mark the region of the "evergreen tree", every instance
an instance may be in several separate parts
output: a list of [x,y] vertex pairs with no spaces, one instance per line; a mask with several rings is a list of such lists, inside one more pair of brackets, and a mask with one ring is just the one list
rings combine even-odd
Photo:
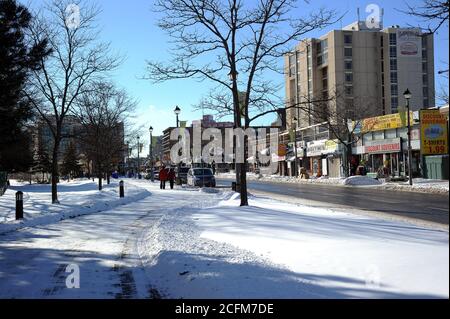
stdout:
[[44,145],[40,142],[37,150],[35,155],[34,162],[35,163],[34,167],[34,171],[42,173],[42,181],[46,180],[45,179],[44,175],[51,172],[51,165],[52,165],[50,157],[48,151],[46,150]]
[[75,145],[71,142],[70,142],[64,154],[63,163],[61,169],[62,175],[66,175],[70,178],[79,174],[81,169],[81,165],[79,163],[79,159],[77,153],[77,151]]
[[30,146],[31,139],[28,133],[24,130],[25,124],[32,116],[32,108],[28,100],[24,98],[23,93],[26,81],[30,71],[39,69],[39,59],[46,56],[50,53],[47,49],[47,41],[44,40],[31,47],[26,37],[26,30],[30,25],[32,18],[27,8],[13,0],[1,0],[0,5],[0,119],[0,170],[27,170],[32,164],[32,154]]

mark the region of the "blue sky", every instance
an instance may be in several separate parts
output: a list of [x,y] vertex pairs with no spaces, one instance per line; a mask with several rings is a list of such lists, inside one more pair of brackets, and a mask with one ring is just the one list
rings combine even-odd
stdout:
[[[156,85],[148,81],[140,79],[145,74],[146,60],[168,60],[169,37],[156,26],[156,14],[151,10],[153,1],[149,0],[98,0],[103,10],[98,21],[103,31],[101,35],[103,41],[110,41],[113,49],[126,56],[126,60],[113,76],[117,84],[127,89],[131,96],[135,97],[139,102],[135,121],[147,128],[151,125],[155,128],[154,134],[160,134],[162,130],[175,124],[175,118],[173,111],[176,104],[183,109],[179,119],[190,121],[201,118],[202,114],[191,110],[191,105],[196,104],[211,85],[206,82],[200,83],[194,80],[179,80]],[[303,13],[322,7],[334,8],[340,14],[347,12],[341,23],[322,31],[308,34],[308,37],[320,36],[332,29],[338,29],[357,20],[357,10],[359,6],[362,20],[366,17],[365,9],[367,5],[374,3],[384,9],[384,26],[396,24],[403,26],[408,24],[415,25],[419,23],[415,18],[401,13],[395,9],[406,9],[406,3],[401,0],[388,0],[366,1],[344,0],[334,1],[320,0],[316,1],[311,0],[309,5],[302,4]],[[435,36],[435,62],[437,70],[444,68],[441,61],[448,61],[448,25]],[[258,124],[270,124],[272,117],[265,118]],[[442,81],[436,71],[436,88]],[[417,4],[422,1],[408,0],[409,4]],[[35,0],[32,6],[38,6],[41,1]],[[279,81],[283,81],[284,77],[280,76]]]

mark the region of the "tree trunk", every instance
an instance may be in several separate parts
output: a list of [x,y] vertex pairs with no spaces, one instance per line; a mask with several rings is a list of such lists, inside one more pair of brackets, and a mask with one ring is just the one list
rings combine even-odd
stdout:
[[246,178],[246,165],[245,163],[240,165],[240,194],[241,202],[240,206],[248,206],[248,196]]
[[107,183],[108,186],[110,183],[110,173],[105,173],[108,175],[106,177]]
[[57,188],[58,179],[59,175],[58,168],[58,161],[59,139],[59,131],[54,141],[54,144],[52,158],[52,164],[51,179],[52,187],[51,185],[52,193],[52,203],[54,204],[58,204],[59,203],[58,199]]
[[[247,136],[244,135],[244,163],[239,165],[240,167],[239,173],[240,195],[241,201],[240,206],[248,206],[248,193],[246,180],[247,166],[248,150],[247,146],[248,144],[248,140]],[[246,127],[248,127],[247,124]]]
[[349,177],[351,174],[351,167],[352,149],[352,144],[348,144],[350,145],[346,145],[347,151],[347,161],[346,165],[347,165],[346,177]]
[[98,176],[99,181],[98,182],[98,190],[101,191],[102,189],[102,173],[99,173]]

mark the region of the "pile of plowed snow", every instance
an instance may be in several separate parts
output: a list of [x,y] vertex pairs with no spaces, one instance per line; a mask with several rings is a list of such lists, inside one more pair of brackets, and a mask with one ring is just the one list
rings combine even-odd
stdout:
[[344,185],[358,186],[365,185],[380,185],[383,183],[378,180],[365,176],[352,176],[343,180],[342,183]]

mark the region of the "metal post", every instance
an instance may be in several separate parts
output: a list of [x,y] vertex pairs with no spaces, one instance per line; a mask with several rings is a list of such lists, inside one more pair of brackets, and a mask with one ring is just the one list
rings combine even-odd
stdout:
[[153,158],[153,149],[152,151],[153,145],[152,134],[150,131],[150,154],[151,170],[151,182],[154,182],[154,175]]
[[138,157],[137,174],[137,178],[140,179],[140,138],[139,136],[137,137],[138,141],[138,146],[137,144],[138,150]]
[[124,198],[124,181],[120,181],[119,184],[119,190],[120,198]]
[[408,167],[409,181],[409,185],[413,186],[413,182],[412,177],[413,179],[412,172],[412,154],[411,137],[411,133],[410,114],[410,108],[409,99],[407,99],[407,108],[408,132]]
[[23,194],[21,191],[17,191],[19,192],[16,192],[16,220],[23,219]]

